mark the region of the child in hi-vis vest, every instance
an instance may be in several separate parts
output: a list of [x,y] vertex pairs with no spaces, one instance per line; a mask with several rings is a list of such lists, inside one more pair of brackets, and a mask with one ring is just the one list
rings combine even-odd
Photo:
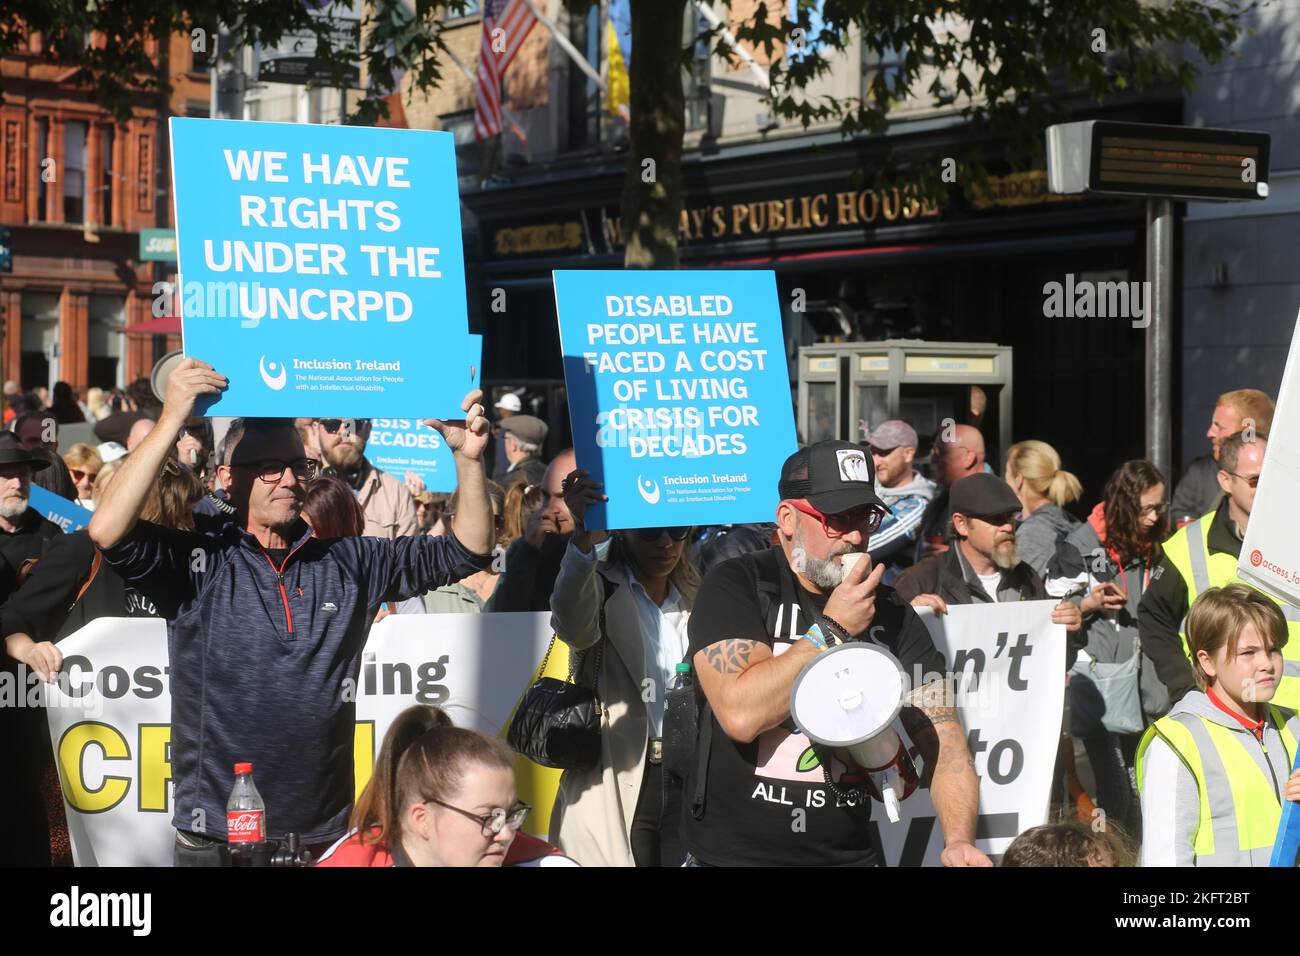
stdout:
[[1295,712],[1269,704],[1283,673],[1282,648],[1288,639],[1287,623],[1277,604],[1247,585],[1236,584],[1205,590],[1189,612],[1186,634],[1199,690],[1187,694],[1147,731],[1138,749],[1137,772],[1143,823],[1142,865],[1147,866],[1268,866],[1284,800],[1300,801],[1300,770],[1293,773],[1300,722]]

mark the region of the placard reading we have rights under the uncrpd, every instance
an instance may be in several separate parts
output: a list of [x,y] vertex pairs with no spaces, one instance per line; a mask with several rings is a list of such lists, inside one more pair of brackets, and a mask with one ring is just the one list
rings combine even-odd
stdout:
[[183,321],[185,353],[208,362],[229,378],[230,387],[209,410],[220,415],[436,417],[454,414],[476,378],[478,358],[469,340],[459,204],[453,136],[442,132],[193,119],[170,120],[180,273],[176,294]]
[[796,448],[794,420],[774,273],[756,271],[556,271],[554,277],[572,429],[578,463],[604,484],[609,503],[588,509],[587,525],[596,529],[741,523],[772,520],[778,500],[777,484],[782,463]]

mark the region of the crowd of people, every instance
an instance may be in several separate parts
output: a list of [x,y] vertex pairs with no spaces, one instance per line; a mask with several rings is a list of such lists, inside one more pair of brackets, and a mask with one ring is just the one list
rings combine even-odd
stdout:
[[[7,431],[0,431],[0,617],[7,669],[51,681],[64,664],[58,642],[98,617],[163,617],[168,630],[175,865],[220,866],[226,855],[225,806],[234,761],[253,761],[275,840],[293,833],[322,866],[608,865],[612,866],[883,865],[871,819],[878,792],[847,752],[813,747],[790,718],[791,687],[804,666],[827,648],[871,636],[911,674],[940,675],[909,690],[899,720],[917,749],[942,833],[945,866],[992,866],[975,842],[980,786],[945,663],[916,611],[945,615],[959,605],[1051,600],[1050,620],[1064,629],[1068,686],[1051,823],[1025,830],[997,861],[1006,866],[1267,865],[1284,800],[1300,800],[1300,772],[1293,772],[1300,729],[1300,644],[1291,641],[1300,613],[1239,582],[1235,571],[1272,424],[1273,402],[1255,389],[1225,393],[1213,412],[1210,453],[1192,464],[1176,487],[1148,460],[1122,461],[1092,500],[1046,441],[1018,440],[995,462],[978,422],[951,425],[923,443],[912,422],[864,423],[861,443],[825,440],[801,447],[769,481],[781,500],[768,524],[590,530],[586,511],[607,496],[568,448],[546,457],[548,427],[508,391],[488,409],[478,391],[465,396],[463,420],[429,420],[454,454],[456,492],[433,494],[413,475],[389,475],[366,456],[372,423],[363,419],[237,419],[219,440],[194,404],[227,386],[220,370],[187,358],[171,374],[161,404],[146,380],[108,396],[91,389],[83,403],[61,382],[48,397],[5,384]],[[569,649],[575,682],[599,693],[598,755],[562,773],[546,841],[520,832],[531,808],[518,799],[514,755],[502,740],[456,726],[436,707],[412,706],[389,727],[366,791],[352,801],[354,705],[343,687],[357,676],[369,628],[386,614],[549,612],[555,637]],[[41,710],[0,707],[0,754],[13,782],[0,790],[0,863],[42,865],[68,861],[58,785]],[[90,527],[67,535],[29,506],[33,482],[89,510]],[[669,707],[689,706],[690,746],[668,743]],[[694,680],[689,705],[670,703],[669,686],[685,670]],[[88,424],[96,438],[59,447],[59,426]],[[756,799],[756,781],[779,781],[784,800]]]

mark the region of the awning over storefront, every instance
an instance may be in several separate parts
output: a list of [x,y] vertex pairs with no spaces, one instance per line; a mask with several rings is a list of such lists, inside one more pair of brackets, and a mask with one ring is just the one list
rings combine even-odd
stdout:
[[167,335],[178,335],[182,333],[181,316],[163,316],[148,322],[139,323],[125,327],[123,331],[129,333]]

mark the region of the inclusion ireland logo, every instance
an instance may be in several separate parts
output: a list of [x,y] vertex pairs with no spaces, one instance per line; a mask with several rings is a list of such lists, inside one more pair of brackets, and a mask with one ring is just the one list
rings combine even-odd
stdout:
[[[259,359],[259,372],[264,383],[270,388],[277,391],[281,390],[285,387],[287,379],[287,370],[283,365],[279,365],[274,361],[267,365],[265,355]],[[278,367],[278,374],[275,373]]]
[[657,482],[643,479],[639,474],[637,480],[637,490],[645,502],[649,504],[654,505],[659,502],[661,492]]

